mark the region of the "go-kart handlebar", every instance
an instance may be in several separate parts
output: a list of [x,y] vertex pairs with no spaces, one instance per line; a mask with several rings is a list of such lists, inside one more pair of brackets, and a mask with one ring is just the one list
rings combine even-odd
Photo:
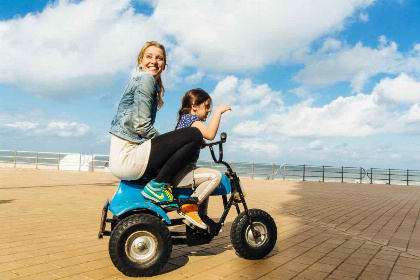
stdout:
[[[225,143],[227,138],[227,134],[224,132],[222,132],[220,137],[221,139],[220,141],[209,143],[204,144],[204,147],[209,147],[213,160],[217,163],[222,163],[223,157],[223,143]],[[214,153],[213,146],[215,145],[219,145],[219,159],[217,160]]]

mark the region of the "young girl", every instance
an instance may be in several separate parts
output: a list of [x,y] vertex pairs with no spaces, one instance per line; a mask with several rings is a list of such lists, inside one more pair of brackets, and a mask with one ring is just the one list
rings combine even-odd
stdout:
[[[178,212],[181,216],[185,217],[188,222],[203,229],[208,227],[203,221],[200,216],[207,216],[208,201],[208,197],[220,183],[221,179],[221,173],[217,170],[206,168],[197,168],[195,165],[199,157],[199,151],[197,151],[193,160],[175,178],[172,185],[179,188],[192,186],[195,190],[191,197],[197,197],[199,207],[194,204],[186,204],[182,206]],[[217,107],[209,124],[207,127],[203,124],[211,110],[212,100],[208,93],[198,87],[189,91],[184,94],[181,102],[182,104],[178,114],[178,122],[175,130],[193,127],[198,128],[205,139],[209,140],[213,140],[217,132],[222,114],[231,109],[228,105],[221,105]]]

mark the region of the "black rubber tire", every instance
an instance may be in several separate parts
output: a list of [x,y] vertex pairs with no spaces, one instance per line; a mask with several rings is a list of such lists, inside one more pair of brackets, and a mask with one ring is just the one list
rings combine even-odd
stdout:
[[[170,257],[172,250],[172,239],[168,228],[158,217],[148,214],[136,214],[128,217],[118,223],[118,224],[112,232],[109,242],[109,253],[112,261],[118,270],[120,270],[124,275],[132,277],[149,277],[158,273],[167,262]],[[143,261],[137,261],[130,257],[126,250],[126,243],[129,238],[136,235],[135,234],[149,235],[151,240],[152,238],[156,247],[156,251],[152,254],[150,258]]]
[[247,241],[246,232],[249,231],[249,225],[247,216],[245,212],[240,213],[236,218],[232,224],[230,235],[232,244],[238,255],[246,259],[261,259],[270,253],[276,244],[277,236],[277,227],[272,217],[264,211],[259,209],[250,209],[249,211],[253,225],[265,228],[266,230],[266,235],[261,244],[252,244]]

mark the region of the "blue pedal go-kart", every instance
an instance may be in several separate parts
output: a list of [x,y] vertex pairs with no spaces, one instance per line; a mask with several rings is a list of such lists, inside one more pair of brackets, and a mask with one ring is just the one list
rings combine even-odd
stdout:
[[[191,198],[192,189],[173,188],[174,202],[155,202],[145,199],[141,193],[148,180],[122,181],[119,186],[111,201],[106,201],[102,213],[98,238],[105,236],[110,236],[109,245],[109,254],[114,265],[125,275],[134,277],[151,276],[157,274],[167,262],[170,257],[173,245],[184,244],[191,246],[201,245],[210,243],[213,238],[219,234],[230,209],[234,205],[238,215],[232,223],[230,234],[232,244],[238,255],[246,259],[261,259],[271,252],[276,243],[277,237],[277,227],[272,217],[264,211],[259,209],[248,209],[245,199],[242,185],[237,175],[223,159],[223,144],[226,140],[226,133],[222,133],[220,141],[206,144],[210,149],[213,160],[227,167],[227,172],[223,175],[221,185],[210,195],[222,197],[224,210],[218,223],[207,217],[202,217],[204,222],[209,226],[206,231],[183,223],[183,218],[169,219],[167,212],[178,209],[180,205],[197,203],[197,198]],[[185,232],[169,231],[172,226],[185,225]],[[214,144],[219,146],[219,159],[216,159],[213,148]],[[113,218],[107,218],[108,210],[113,214]],[[239,204],[243,205],[244,211],[240,211]]]

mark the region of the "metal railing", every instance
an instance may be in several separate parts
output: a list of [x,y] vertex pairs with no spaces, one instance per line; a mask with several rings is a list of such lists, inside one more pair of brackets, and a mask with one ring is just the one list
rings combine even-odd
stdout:
[[[259,163],[251,162],[235,161],[231,161],[233,162],[228,162],[232,168],[240,177],[250,178],[255,179],[253,178],[266,179],[272,179],[272,180],[281,178],[280,173],[280,166],[273,163]],[[222,172],[226,172],[226,167],[220,164],[216,164],[210,160],[199,160],[196,166],[203,167],[213,168]]]
[[71,171],[107,171],[109,156],[107,155],[86,155],[71,153],[36,152],[30,151],[20,151],[0,150],[0,166],[7,167],[14,167],[44,169],[66,170]]
[[407,185],[414,184],[418,184],[420,180],[420,170],[398,169],[393,169],[389,168],[387,169],[375,168],[371,168],[367,171],[367,175],[369,179],[371,184],[374,182],[378,182],[388,184],[399,184],[403,183]]
[[297,179],[301,179],[303,181],[338,182],[344,183],[347,182],[355,182],[362,183],[364,178],[365,178],[366,172],[362,167],[332,166],[305,165],[307,164],[300,165],[287,164],[283,164],[280,171],[282,175],[283,180],[286,180],[288,178]]
[[[355,183],[386,184],[420,185],[420,170],[371,168],[366,170],[361,167],[333,166],[319,165],[302,165],[288,164],[278,165],[274,163],[261,163],[237,161],[228,162],[235,171],[240,177],[265,179],[272,180],[277,179],[328,182]],[[79,171],[109,171],[108,167],[109,155],[86,155],[71,153],[60,153],[44,152],[22,151],[0,150],[0,167],[28,168],[47,169]],[[226,170],[225,165],[217,164],[210,160],[199,160],[197,165],[203,167],[214,168],[224,173]]]

